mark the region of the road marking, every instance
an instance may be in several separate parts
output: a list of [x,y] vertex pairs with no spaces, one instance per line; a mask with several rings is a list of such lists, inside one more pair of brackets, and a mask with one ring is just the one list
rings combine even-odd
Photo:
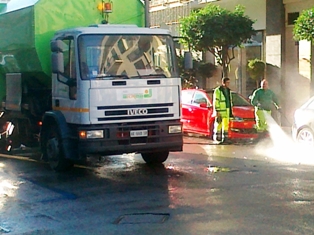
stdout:
[[33,162],[40,162],[40,161],[33,159],[23,156],[12,155],[4,154],[0,154],[0,157],[4,158],[13,159],[28,161]]
[[[49,164],[49,162],[41,161],[33,159],[28,157],[22,156],[12,155],[4,154],[0,154],[0,158],[3,157],[1,158],[14,159],[24,161],[35,162],[45,164]],[[74,165],[73,167],[84,169],[92,170],[96,168],[94,167],[87,166],[81,165]]]

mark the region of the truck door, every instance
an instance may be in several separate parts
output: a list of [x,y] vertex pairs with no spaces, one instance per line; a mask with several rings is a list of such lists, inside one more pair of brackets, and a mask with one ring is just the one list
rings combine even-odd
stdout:
[[73,115],[73,112],[76,112],[75,106],[77,105],[77,63],[74,39],[73,37],[69,37],[61,39],[62,44],[63,64],[64,68],[64,72],[57,75],[59,76],[54,76],[52,81],[53,85],[52,106],[54,110],[61,110],[65,116],[67,121],[74,123],[73,117],[77,117],[79,115]]

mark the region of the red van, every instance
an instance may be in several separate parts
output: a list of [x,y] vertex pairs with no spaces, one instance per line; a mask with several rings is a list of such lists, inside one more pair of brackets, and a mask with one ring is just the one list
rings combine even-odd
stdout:
[[[181,101],[182,105],[182,116],[181,120],[183,125],[183,132],[187,133],[191,133],[208,136],[212,139],[214,122],[215,117],[213,117],[213,104],[212,100],[213,94],[213,90],[209,90],[207,91],[199,89],[186,89],[182,91]],[[254,107],[250,103],[250,102],[241,95],[235,92],[232,92],[233,109],[233,114],[234,118],[230,120],[229,134],[229,138],[233,140],[255,140],[258,136],[255,127]]]

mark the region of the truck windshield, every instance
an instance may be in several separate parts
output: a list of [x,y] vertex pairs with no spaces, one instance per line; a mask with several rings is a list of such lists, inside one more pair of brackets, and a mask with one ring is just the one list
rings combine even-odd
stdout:
[[144,79],[155,78],[163,78],[178,77],[178,73],[175,61],[175,52],[173,48],[173,42],[171,37],[166,35],[83,35],[78,38],[79,52],[79,58],[81,77],[83,79],[129,79],[140,78]]

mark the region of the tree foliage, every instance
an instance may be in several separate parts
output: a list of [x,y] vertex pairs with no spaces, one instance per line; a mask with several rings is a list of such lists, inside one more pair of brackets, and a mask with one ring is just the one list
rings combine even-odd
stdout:
[[178,66],[179,68],[182,85],[183,88],[193,88],[197,87],[200,79],[205,79],[212,76],[216,70],[217,69],[215,65],[211,63],[205,63],[201,61],[197,60],[193,60],[193,69],[184,69],[184,57],[182,56],[178,56]]
[[[197,11],[192,12],[189,16],[181,19],[181,28],[180,29],[183,43],[189,46],[192,50],[199,51],[209,51],[214,55],[218,62],[222,66],[225,77],[228,73],[228,67],[232,59],[235,59],[234,48],[241,45],[244,42],[248,41],[255,32],[253,28],[254,21],[247,16],[244,15],[244,7],[239,5],[235,9],[233,12],[220,7],[219,5],[209,4],[207,6]],[[229,53],[229,48],[231,47],[231,53]]]
[[294,38],[294,39],[298,41],[303,40],[312,41],[313,44],[314,42],[314,6],[313,8],[303,11],[295,22],[293,30]]
[[256,85],[258,88],[258,84],[262,77],[263,77],[265,70],[266,65],[264,61],[261,60],[256,58],[256,59],[249,60],[248,63],[247,67],[247,71],[249,74],[250,78],[253,78],[251,79],[256,80]]

